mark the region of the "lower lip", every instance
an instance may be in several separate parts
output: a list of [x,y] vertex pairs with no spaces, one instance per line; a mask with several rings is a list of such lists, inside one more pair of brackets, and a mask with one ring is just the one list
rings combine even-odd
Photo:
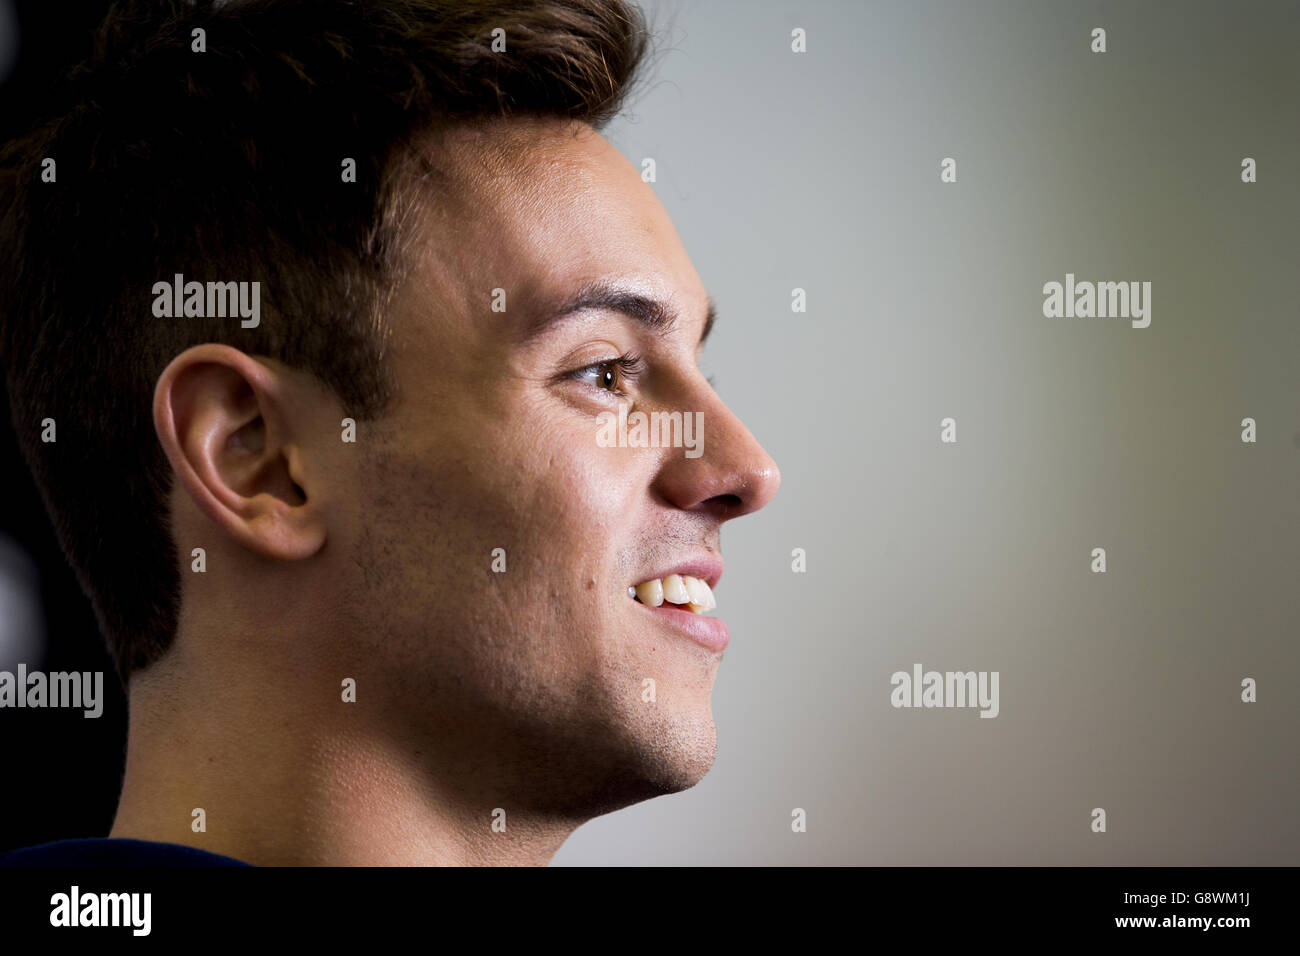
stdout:
[[711,651],[722,652],[729,643],[729,631],[724,621],[718,618],[707,617],[688,610],[681,609],[666,602],[657,607],[651,607],[634,600],[633,604],[683,633],[698,644]]

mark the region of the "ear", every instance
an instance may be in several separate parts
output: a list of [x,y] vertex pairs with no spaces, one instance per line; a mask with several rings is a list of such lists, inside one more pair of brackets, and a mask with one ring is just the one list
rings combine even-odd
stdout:
[[155,428],[178,481],[205,516],[248,550],[278,560],[301,560],[318,552],[326,540],[323,518],[313,503],[312,477],[306,472],[302,446],[302,424],[292,420],[285,390],[293,386],[268,366],[235,349],[224,345],[206,344],[188,349],[171,361],[156,383],[153,408]]

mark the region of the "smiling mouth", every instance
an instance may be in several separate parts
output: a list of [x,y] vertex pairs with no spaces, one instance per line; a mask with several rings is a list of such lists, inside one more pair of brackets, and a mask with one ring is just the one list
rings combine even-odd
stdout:
[[649,607],[659,607],[666,604],[697,614],[716,608],[717,604],[711,589],[705,581],[689,575],[671,574],[663,578],[651,579],[628,589],[628,596],[636,601]]

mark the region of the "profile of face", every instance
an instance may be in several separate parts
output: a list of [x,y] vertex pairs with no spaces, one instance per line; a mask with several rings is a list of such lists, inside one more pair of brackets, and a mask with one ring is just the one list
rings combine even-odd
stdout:
[[[329,741],[361,737],[412,778],[430,781],[430,800],[480,818],[486,807],[575,822],[699,782],[717,752],[710,696],[727,636],[725,586],[708,616],[701,611],[722,574],[720,527],[767,504],[780,484],[776,465],[716,394],[698,365],[711,302],[659,201],[633,166],[592,127],[565,121],[512,119],[455,127],[438,144],[442,179],[417,228],[410,270],[391,298],[388,353],[397,395],[382,417],[358,423],[355,443],[339,441],[340,408],[323,407],[287,368],[204,345],[163,376],[158,420],[191,423],[168,446],[173,462],[204,461],[218,431],[225,463],[181,469],[183,482],[203,510],[261,555],[312,559],[258,565],[259,555],[223,554],[216,563],[250,561],[229,594],[209,597],[205,639],[180,639],[174,659],[196,654],[195,674],[226,666],[236,639],[247,674],[291,674],[308,687],[337,686],[340,675],[356,679],[357,701],[344,712],[323,708],[305,724]],[[602,441],[621,405],[625,414],[675,413],[703,427],[690,448],[652,441]],[[252,412],[231,377],[201,358],[233,354],[270,405]],[[257,621],[226,618],[251,603],[262,619],[310,632],[279,643],[230,633],[258,629]],[[182,540],[208,533],[183,495],[177,525]],[[271,461],[272,444],[297,428],[284,468]],[[220,489],[253,486],[279,469],[269,496]]]
[[[394,302],[391,354],[399,396],[379,427],[383,452],[358,455],[355,521],[331,532],[356,558],[357,636],[393,716],[447,772],[490,778],[549,812],[606,810],[695,785],[710,768],[717,750],[710,695],[727,635],[722,620],[671,604],[632,599],[628,589],[677,573],[716,585],[723,569],[718,532],[725,521],[764,507],[780,484],[776,465],[716,394],[698,366],[710,300],[660,202],[632,165],[591,127],[553,121],[458,128],[442,145],[457,187],[440,196],[413,274]],[[598,440],[600,413],[618,411],[621,402],[631,411],[702,413],[702,455],[680,447],[613,447]],[[658,325],[605,304],[558,312],[593,282],[663,304],[671,322]]]

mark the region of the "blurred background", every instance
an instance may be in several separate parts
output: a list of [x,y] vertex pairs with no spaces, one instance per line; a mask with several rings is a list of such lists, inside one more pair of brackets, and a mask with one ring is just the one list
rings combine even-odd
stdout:
[[[723,397],[782,467],[783,487],[770,507],[723,530],[727,571],[717,598],[733,634],[713,695],[719,758],[700,786],[589,822],[559,851],[554,864],[1297,865],[1300,854],[1300,312],[1295,287],[1300,270],[1300,3],[1119,3],[641,0],[661,39],[653,79],[605,134],[636,165],[655,159],[657,189],[721,314],[703,360]],[[98,721],[74,711],[0,711],[6,770],[0,797],[0,848],[108,832],[117,793],[125,728],[123,704],[88,606],[63,560],[9,433],[0,435],[0,669],[104,670],[109,697]],[[87,47],[93,6],[0,3],[0,113],[6,134],[38,109],[43,88]],[[981,720],[976,709],[894,709],[889,676],[918,662],[928,671],[999,671],[999,716]],[[1150,281],[1151,327],[1135,330],[1126,319],[1043,317],[1044,282]],[[957,443],[940,442],[940,421],[955,419]],[[1257,161],[1258,182],[1241,182],[1242,158]],[[1258,442],[1240,441],[1244,417],[1258,422]],[[1245,677],[1258,681],[1258,702],[1240,701]],[[807,312],[791,312],[792,289],[806,290]],[[1107,573],[1090,571],[1096,547],[1106,548]],[[939,181],[944,159],[956,160],[957,182]],[[1095,807],[1106,809],[1107,832],[1090,830]],[[792,572],[792,549],[806,550],[806,573]],[[806,31],[806,53],[791,52],[793,30]],[[794,809],[806,811],[807,832],[791,832]],[[1096,27],[1106,30],[1106,53],[1091,52]]]

